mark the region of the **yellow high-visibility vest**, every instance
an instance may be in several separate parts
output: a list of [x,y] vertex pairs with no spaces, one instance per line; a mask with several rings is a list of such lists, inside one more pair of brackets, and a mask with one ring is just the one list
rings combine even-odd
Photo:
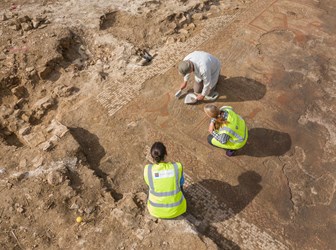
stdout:
[[161,162],[157,164],[149,164],[145,166],[144,171],[144,177],[145,181],[149,187],[149,192],[147,206],[150,214],[155,217],[160,218],[174,218],[186,212],[186,200],[181,190],[180,183],[181,178],[183,172],[181,163],[169,163]]
[[226,108],[221,111],[227,111],[228,115],[227,119],[228,123],[219,128],[219,129],[215,131],[220,134],[224,133],[230,136],[230,138],[228,142],[224,144],[220,143],[219,141],[214,138],[211,141],[212,144],[218,147],[226,149],[236,150],[241,148],[246,144],[248,137],[248,131],[247,127],[243,118],[234,112],[231,107],[226,107]]

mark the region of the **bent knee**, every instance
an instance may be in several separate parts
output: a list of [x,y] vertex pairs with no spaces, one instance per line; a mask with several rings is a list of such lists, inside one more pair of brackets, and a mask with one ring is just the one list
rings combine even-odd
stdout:
[[213,135],[209,134],[211,135],[208,135],[207,140],[210,145],[213,145],[212,142],[213,137],[214,139]]

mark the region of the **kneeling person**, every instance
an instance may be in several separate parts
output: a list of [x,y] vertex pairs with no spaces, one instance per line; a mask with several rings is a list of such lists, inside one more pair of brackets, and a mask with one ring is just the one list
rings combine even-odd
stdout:
[[235,113],[230,106],[224,106],[219,109],[214,105],[207,104],[204,108],[205,113],[212,118],[208,129],[210,133],[208,137],[208,142],[212,145],[221,148],[226,149],[226,156],[232,156],[236,150],[240,149],[246,144],[248,136],[248,131],[245,122],[242,117]]
[[181,85],[180,88],[181,91],[186,88],[191,73],[193,73],[195,78],[194,91],[197,96],[197,100],[208,100],[212,101],[217,100],[218,94],[215,90],[217,85],[220,73],[221,67],[220,61],[215,57],[207,52],[199,51],[194,51],[188,55],[179,63],[178,68],[180,74],[183,75],[184,81]]
[[151,154],[156,164],[149,164],[145,166],[144,173],[144,178],[146,183],[149,187],[149,192],[147,205],[149,213],[153,216],[159,218],[174,218],[186,212],[187,205],[186,204],[186,200],[183,194],[182,189],[184,183],[183,168],[180,162],[165,162],[164,159],[167,154],[165,145],[160,142],[156,142],[152,145]]

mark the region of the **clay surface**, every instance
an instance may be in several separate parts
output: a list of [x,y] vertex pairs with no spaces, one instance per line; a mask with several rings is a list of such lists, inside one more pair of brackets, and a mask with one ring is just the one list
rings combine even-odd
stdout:
[[[3,0],[0,4],[0,249],[252,249],[336,249],[336,200],[335,196],[336,180],[336,84],[336,2],[331,0],[208,0],[204,1],[188,0],[151,1],[147,0],[94,1],[78,0],[19,0],[15,1]],[[183,78],[177,72],[177,63],[194,50],[204,50],[214,55],[223,63],[217,88],[220,97],[213,103],[218,106],[229,105],[244,118],[249,129],[249,141],[234,157],[227,157],[224,150],[210,146],[207,141],[209,119],[202,109],[207,101],[185,106],[182,98],[175,97]],[[149,149],[154,141],[162,141],[168,148],[168,160],[182,162],[187,183],[184,188],[188,204],[188,212],[176,220],[153,219],[146,210],[147,188],[143,179],[143,167],[150,162]],[[192,91],[192,82],[187,89]]]

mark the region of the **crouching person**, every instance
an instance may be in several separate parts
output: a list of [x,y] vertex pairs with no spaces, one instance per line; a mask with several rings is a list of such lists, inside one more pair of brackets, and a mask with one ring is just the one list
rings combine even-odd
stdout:
[[149,192],[147,205],[149,213],[154,217],[159,218],[174,218],[186,212],[187,205],[186,204],[186,200],[183,194],[182,189],[184,183],[183,168],[180,162],[166,162],[164,161],[167,154],[166,148],[162,142],[155,142],[151,148],[151,155],[155,162],[155,164],[149,164],[144,167],[144,178],[146,183],[149,187]]
[[209,104],[204,107],[205,112],[211,119],[211,121],[208,129],[210,133],[208,137],[208,142],[212,145],[221,148],[226,149],[226,155],[230,156],[234,155],[235,151],[241,148],[246,144],[248,136],[248,130],[246,126],[245,122],[242,117],[235,113],[230,106],[224,106],[219,109],[214,105]]

